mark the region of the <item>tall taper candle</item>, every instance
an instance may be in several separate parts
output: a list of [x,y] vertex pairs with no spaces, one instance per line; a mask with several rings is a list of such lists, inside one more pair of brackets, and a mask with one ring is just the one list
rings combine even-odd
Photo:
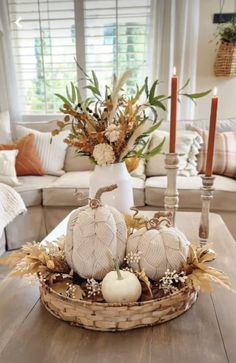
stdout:
[[176,130],[177,110],[177,94],[178,80],[176,74],[176,68],[174,67],[173,71],[173,75],[171,79],[171,107],[170,126],[170,133],[169,152],[171,153],[175,153],[176,145]]
[[209,131],[208,142],[207,154],[206,171],[205,175],[208,177],[212,176],[213,164],[214,146],[215,140],[216,124],[217,118],[218,98],[216,95],[217,94],[217,90],[218,89],[214,88],[211,106],[210,125]]

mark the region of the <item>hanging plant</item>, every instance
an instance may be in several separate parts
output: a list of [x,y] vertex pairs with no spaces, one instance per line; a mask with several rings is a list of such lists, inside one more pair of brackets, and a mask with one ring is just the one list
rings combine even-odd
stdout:
[[218,29],[216,33],[216,37],[219,38],[220,43],[215,63],[214,67],[215,75],[218,76],[236,76],[236,18],[233,18],[231,22],[225,24],[218,27]]

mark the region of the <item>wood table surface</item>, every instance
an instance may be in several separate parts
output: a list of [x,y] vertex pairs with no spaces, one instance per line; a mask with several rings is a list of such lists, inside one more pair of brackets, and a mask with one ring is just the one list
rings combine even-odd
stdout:
[[[236,362],[236,295],[231,292],[217,287],[211,295],[200,293],[198,300],[191,309],[181,316],[161,325],[124,332],[113,333],[95,332],[72,326],[51,316],[40,303],[38,285],[30,286],[26,280],[16,278],[12,279],[6,278],[6,270],[2,269],[0,273],[0,363],[159,363],[215,363]],[[214,243],[214,249],[219,256],[213,265],[225,271],[230,277],[236,289],[236,243],[219,215],[211,214],[210,219],[210,241]],[[185,212],[178,212],[177,217],[177,225],[183,231],[191,241],[198,242],[199,213]],[[67,218],[46,238],[51,240],[65,233]]]

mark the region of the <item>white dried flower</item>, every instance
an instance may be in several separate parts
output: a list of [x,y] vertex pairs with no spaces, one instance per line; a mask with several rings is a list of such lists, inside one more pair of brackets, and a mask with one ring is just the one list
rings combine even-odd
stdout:
[[101,144],[97,144],[94,148],[93,152],[93,156],[98,165],[103,165],[110,164],[114,163],[115,159],[115,155],[112,147],[108,144],[103,143]]
[[133,263],[139,263],[142,252],[140,251],[134,251],[136,252],[130,251],[126,256],[124,259],[128,265],[131,265]]
[[105,131],[105,135],[107,139],[111,142],[115,142],[119,139],[120,135],[120,126],[114,125],[116,124],[112,124],[108,126]]
[[130,267],[126,267],[121,270],[126,271],[133,273],[134,273],[134,270]]
[[89,279],[87,279],[86,287],[87,289],[87,293],[88,297],[94,296],[100,294],[101,292],[101,283],[98,282],[93,278]]
[[71,283],[67,283],[68,289],[67,287],[66,294],[69,298],[75,299],[76,285],[75,285]]
[[165,294],[170,294],[175,292],[179,290],[177,286],[175,286],[179,283],[184,284],[187,277],[184,271],[182,271],[179,273],[176,272],[176,270],[172,271],[171,272],[168,268],[164,275],[165,276],[160,279],[160,283],[159,287],[163,290]]

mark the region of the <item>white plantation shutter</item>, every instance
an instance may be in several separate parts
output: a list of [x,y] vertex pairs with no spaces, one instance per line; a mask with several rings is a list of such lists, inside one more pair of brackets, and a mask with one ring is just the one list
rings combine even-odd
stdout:
[[[74,0],[9,0],[8,4],[13,46],[14,57],[23,108],[24,114],[37,114],[58,113],[58,108],[60,103],[54,95],[55,92],[64,92],[65,86],[68,82],[76,80],[76,68],[74,62],[74,58],[76,54],[75,35]],[[14,23],[20,16],[22,19],[20,23],[21,28]]]
[[129,82],[129,90],[132,92],[137,82],[142,82],[148,66],[146,57],[147,55],[147,38],[149,30],[150,8],[150,0],[88,0],[84,1],[85,51],[86,71],[95,70],[103,88],[107,82],[109,84],[113,73],[120,74],[129,68],[135,68],[132,79]]
[[[87,72],[95,70],[102,88],[111,81],[113,73],[120,74],[128,68],[135,68],[133,77],[129,82],[129,92],[134,92],[135,84],[143,82],[148,66],[146,57],[147,51],[147,38],[149,31],[150,7],[150,0],[37,0],[8,0],[9,15],[14,55],[23,111],[25,115],[50,114],[58,113],[60,102],[53,93],[65,94],[65,85],[77,79],[77,71],[74,61],[75,55]],[[14,22],[20,17],[22,18],[21,22],[22,28],[18,28]]]

